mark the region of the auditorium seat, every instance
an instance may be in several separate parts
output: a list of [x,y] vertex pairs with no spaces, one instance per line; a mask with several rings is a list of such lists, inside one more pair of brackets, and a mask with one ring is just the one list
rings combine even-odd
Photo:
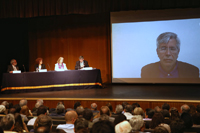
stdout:
[[53,125],[66,124],[66,121],[64,120],[59,120],[53,119],[52,122],[53,120]]
[[63,116],[50,116],[51,118],[57,120],[55,119],[60,120],[65,120],[65,117]]

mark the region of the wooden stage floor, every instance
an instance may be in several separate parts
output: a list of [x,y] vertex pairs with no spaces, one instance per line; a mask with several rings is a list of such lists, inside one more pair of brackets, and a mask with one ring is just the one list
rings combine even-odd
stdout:
[[49,99],[59,98],[64,100],[65,99],[91,99],[95,100],[99,99],[116,100],[122,100],[120,101],[127,100],[133,100],[146,101],[150,100],[151,102],[152,100],[159,101],[161,100],[166,101],[164,100],[172,101],[170,100],[179,101],[195,101],[200,102],[200,85],[198,84],[106,84],[104,88],[100,89],[94,89],[72,90],[58,91],[36,92],[20,93],[10,94],[0,94],[0,99],[2,100],[12,98],[12,99],[17,98],[15,99],[22,98],[36,99],[40,98]]

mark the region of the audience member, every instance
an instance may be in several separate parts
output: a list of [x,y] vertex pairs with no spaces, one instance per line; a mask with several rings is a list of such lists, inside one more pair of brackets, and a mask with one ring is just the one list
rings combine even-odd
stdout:
[[127,133],[131,132],[132,128],[129,122],[128,121],[124,121],[122,122],[121,122],[115,126],[115,133]]
[[[37,131],[38,128],[41,127],[45,127],[49,130],[47,131],[51,131],[53,122],[52,121],[51,117],[43,114],[42,114],[38,116],[34,124],[34,132]],[[31,130],[30,132],[32,132]]]
[[14,129],[15,119],[13,114],[8,114],[6,115],[2,118],[0,123],[0,127],[3,129],[4,133],[9,133]]
[[61,129],[65,131],[67,133],[74,133],[74,124],[76,120],[78,117],[77,113],[74,111],[68,111],[65,115],[66,124],[59,124],[57,127],[57,129]]
[[130,124],[132,128],[132,130],[137,131],[144,131],[145,127],[143,117],[140,115],[134,115],[129,121]]
[[126,116],[127,120],[129,120],[133,117],[132,113],[133,107],[132,109],[132,105],[128,104],[128,106],[127,104],[124,110],[124,115]]
[[137,107],[140,107],[139,103],[134,103],[132,104],[133,110]]
[[22,120],[22,118],[20,114],[18,113],[17,113],[14,115],[15,121],[13,132],[14,131],[22,133],[25,132],[29,132],[27,126],[26,125]]
[[186,104],[185,104],[181,106],[181,110],[182,114],[181,113],[181,118],[184,122],[186,128],[191,128],[193,124],[192,119],[192,117],[189,112],[190,112],[190,107]]
[[154,108],[155,112],[156,113],[160,113],[162,109],[158,106],[157,106]]
[[114,122],[114,118],[110,116],[112,115],[111,114],[109,108],[106,106],[102,106],[99,114],[100,114],[99,117],[94,119],[93,122],[93,123],[97,123],[95,122],[99,121],[100,116],[104,114],[108,115],[109,119],[110,122],[111,120],[112,124]]
[[8,110],[10,109],[10,104],[6,101],[4,101],[0,104],[3,105],[4,105],[6,109],[7,110],[3,113],[8,114]]
[[127,102],[124,102],[122,103],[123,109],[124,110],[126,106],[127,105],[129,104]]
[[20,113],[21,109],[21,106],[18,104],[14,105],[13,107],[17,110],[14,112],[19,113]]
[[144,116],[144,112],[142,108],[141,107],[137,107],[133,110],[133,114],[136,115],[141,115],[143,117]]
[[65,106],[62,104],[58,104],[56,108],[55,112],[50,113],[49,116],[65,116]]
[[185,129],[184,121],[180,119],[175,120],[171,121],[170,125],[171,131],[171,133],[183,133]]
[[76,111],[79,118],[83,117],[83,114],[84,110],[83,106],[80,106],[76,108]]
[[154,130],[154,133],[171,133],[171,129],[169,125],[167,124],[161,123],[161,124],[157,126]]
[[115,133],[114,127],[112,123],[109,121],[99,121],[95,123],[92,128],[90,133]]
[[120,105],[116,105],[115,113],[116,112],[115,114],[117,115],[122,114],[123,110],[123,106],[119,104]]
[[35,106],[32,111],[33,114],[37,113],[38,108],[42,105],[44,104],[41,102],[36,102]]
[[152,118],[155,112],[153,109],[148,108],[147,110],[146,108],[145,118],[143,119],[145,122],[145,128],[148,129],[150,128],[150,124],[152,120]]
[[178,111],[177,108],[173,107],[170,109],[171,116],[170,117],[171,120],[175,120],[180,119],[180,116]]
[[2,116],[4,116],[6,111],[6,107],[4,105],[0,105],[0,116],[4,115]]
[[160,113],[155,113],[150,124],[150,128],[152,129],[156,128],[159,124],[164,123],[164,118],[162,114]]
[[97,115],[99,112],[97,109],[97,104],[96,103],[92,103],[91,105],[91,109],[93,113],[93,117]]
[[26,117],[31,116],[33,115],[31,114],[29,108],[25,105],[21,107],[21,111],[20,112],[21,116],[24,121],[28,121],[28,118]]
[[170,109],[170,105],[166,103],[165,102],[162,106],[162,110],[166,109],[167,110],[169,111]]
[[161,111],[162,114],[164,118],[164,123],[168,124],[169,125],[171,121],[169,111],[165,109]]
[[77,132],[82,129],[88,129],[88,121],[83,118],[79,118],[75,121],[74,125],[75,129],[75,132]]
[[93,114],[92,110],[88,109],[84,109],[83,115],[83,119],[84,117],[88,123],[88,128],[91,129],[93,125],[93,121],[92,123],[93,118]]
[[22,99],[22,101],[21,99],[19,103],[20,107],[21,107],[25,105],[27,105],[27,100],[26,99]]
[[106,105],[106,107],[107,105],[110,110],[111,114],[113,114],[113,108],[111,103],[107,103]]
[[187,105],[190,107],[190,112],[189,112],[192,117],[196,112],[196,107],[193,105],[191,104]]
[[74,105],[74,109],[75,111],[77,107],[81,106],[81,103],[80,102],[76,102]]
[[[46,115],[47,114],[47,110],[45,106],[43,105],[42,105],[38,108],[37,115],[38,116],[41,114],[45,114]],[[27,124],[28,125],[34,125],[35,121],[37,118],[38,117],[33,117],[35,118],[30,119]]]

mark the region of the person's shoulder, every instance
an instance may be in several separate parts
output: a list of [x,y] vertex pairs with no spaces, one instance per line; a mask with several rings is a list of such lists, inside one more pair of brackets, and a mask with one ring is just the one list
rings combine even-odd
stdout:
[[142,70],[145,70],[155,68],[157,66],[159,66],[159,62],[154,62],[156,63],[151,63],[146,65],[142,67]]
[[199,70],[199,68],[191,64],[185,62],[179,61],[178,62],[178,66],[181,67],[186,68],[184,69],[188,69],[191,70],[189,69],[194,70]]

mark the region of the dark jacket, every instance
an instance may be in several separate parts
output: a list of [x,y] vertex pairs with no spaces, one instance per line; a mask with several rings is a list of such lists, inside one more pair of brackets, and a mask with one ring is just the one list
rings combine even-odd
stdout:
[[[75,70],[81,69],[80,65],[80,61],[77,61],[76,63]],[[83,67],[89,67],[89,65],[87,61],[85,60],[84,59],[84,64],[85,66]]]

